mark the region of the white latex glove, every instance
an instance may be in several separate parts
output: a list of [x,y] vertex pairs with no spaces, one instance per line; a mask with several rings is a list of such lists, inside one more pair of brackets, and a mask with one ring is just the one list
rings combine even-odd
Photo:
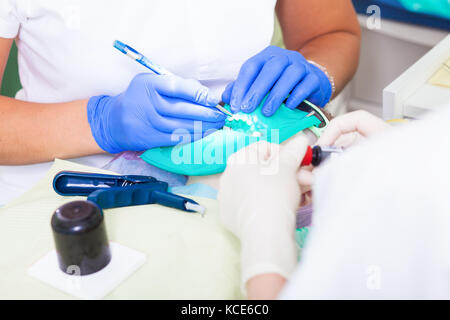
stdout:
[[[360,110],[345,114],[334,119],[330,122],[322,135],[319,139],[316,144],[322,146],[337,146],[347,148],[355,145],[366,139],[365,138],[381,132],[390,127],[386,122],[370,113],[362,110]],[[305,190],[313,184],[313,170],[309,170],[306,168],[299,171],[298,175],[298,179],[301,186]]]
[[365,138],[381,132],[390,127],[386,122],[370,113],[362,110],[357,111],[345,114],[336,118],[331,121],[322,135],[319,139],[316,145],[325,146],[333,146],[331,145],[346,147],[354,145],[360,142]]
[[220,208],[220,217],[223,224],[241,240],[241,260],[242,288],[245,293],[245,283],[253,277],[262,274],[275,273],[287,278],[295,268],[297,261],[297,252],[295,239],[296,211],[299,205],[301,192],[298,184],[296,174],[307,149],[307,141],[305,137],[299,137],[290,141],[284,147],[264,142],[255,143],[231,156],[228,161],[227,168],[221,178],[218,197]]

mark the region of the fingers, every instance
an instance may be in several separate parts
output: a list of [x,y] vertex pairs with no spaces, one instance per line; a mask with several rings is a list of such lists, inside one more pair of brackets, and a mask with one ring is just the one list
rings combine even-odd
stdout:
[[[148,123],[158,131],[166,133],[172,133],[176,131],[183,131],[191,133],[202,133],[208,130],[223,128],[226,117],[219,111],[207,106],[210,105],[215,106],[216,99],[212,99],[208,88],[201,85],[198,81],[192,80],[188,80],[175,76],[163,76],[151,74],[140,74],[133,79],[134,84],[130,84],[127,94],[131,101],[129,102],[134,102],[133,97],[145,96],[148,100],[142,99],[136,106],[137,116]],[[127,118],[125,115],[123,121],[127,126]],[[142,93],[146,90],[146,95]]]
[[261,103],[266,95],[270,92],[269,96],[263,107],[262,112],[265,116],[272,116],[277,110],[287,96],[291,95],[287,102],[287,107],[294,109],[307,98],[320,91],[320,87],[321,81],[319,76],[308,67],[309,65],[300,53],[272,46],[269,46],[260,53],[248,60],[241,68],[238,78],[233,84],[228,86],[223,95],[224,102],[230,101],[231,111],[234,113],[241,111],[248,113],[253,112]]
[[184,144],[196,141],[205,137],[206,136],[216,131],[210,130],[199,134],[191,134],[186,132],[184,133],[180,132],[176,133],[162,133],[158,138],[158,144],[155,144],[152,140],[148,146],[142,149],[150,149],[156,147],[174,146],[180,144]]
[[242,100],[263,67],[265,62],[265,57],[258,55],[251,58],[246,62],[243,65],[240,70],[238,77],[235,81],[231,96],[230,103],[231,112],[235,113],[239,112]]
[[222,122],[226,120],[226,115],[212,107],[205,107],[205,106],[188,102],[185,100],[181,100],[177,98],[161,97],[157,97],[158,100],[165,100],[165,102],[156,104],[155,108],[159,115],[166,117],[194,120],[209,122]]
[[274,147],[279,147],[265,141],[259,141],[239,150],[233,154],[228,158],[228,165],[244,164],[248,164],[252,163],[254,164],[258,164],[269,159],[271,155]]
[[270,143],[266,141],[259,141],[259,142],[251,144],[248,148],[248,152],[256,154],[258,160],[263,161],[264,161],[268,160],[271,156],[273,152],[275,145]]
[[338,139],[337,138],[333,145],[338,147],[347,148],[351,146],[356,145],[364,141],[365,139],[367,139],[357,132],[354,132],[350,133],[341,135]]
[[298,64],[294,65],[289,65],[284,71],[284,72],[272,89],[262,109],[263,114],[268,117],[272,116],[278,109],[286,98],[292,91],[296,86],[304,77],[307,71],[303,65]]
[[324,146],[329,145],[333,145],[339,137],[345,134],[356,132],[365,137],[369,136],[384,130],[390,126],[379,118],[365,111],[357,111],[355,112],[349,113],[336,118],[331,121],[316,144]]
[[328,103],[329,99],[326,98],[326,92],[323,91],[320,86],[320,88],[314,92],[309,96],[305,99],[317,106],[322,107],[326,107],[324,106]]
[[252,112],[259,106],[263,99],[276,83],[289,65],[289,59],[285,56],[280,56],[278,57],[274,57],[270,59],[266,62],[258,75],[254,81],[243,99],[240,107],[242,111],[248,113]]
[[305,155],[308,144],[307,138],[302,136],[291,140],[285,145],[281,147],[275,144],[269,143],[266,141],[260,141],[238,151],[229,158],[229,163],[235,163],[239,161],[247,161],[252,158],[258,162],[266,161],[278,157],[281,164],[297,171]]
[[155,113],[147,116],[148,121],[154,126],[158,131],[167,133],[180,132],[186,131],[190,133],[198,133],[213,129],[219,129],[223,127],[225,123],[224,121],[210,122],[176,118],[167,117],[160,115],[156,112]]
[[305,155],[308,145],[308,141],[306,137],[302,136],[289,140],[287,144],[282,148],[279,157],[280,161],[283,165],[288,167],[296,172],[300,165]]
[[177,76],[169,75],[148,75],[151,83],[159,94],[169,97],[181,99],[198,104],[211,107],[216,105],[219,103],[219,99],[211,93],[209,89],[196,80],[190,79],[185,79]]
[[291,94],[286,103],[286,106],[291,109],[295,109],[301,103],[311,95],[320,89],[320,83],[318,77],[312,73],[308,73],[305,77],[296,87]]
[[222,95],[222,101],[227,104],[230,104],[231,96],[234,87],[234,83],[236,82],[232,81],[234,82],[229,83],[226,88]]
[[155,144],[154,141],[150,141],[150,143],[145,147],[142,149],[150,149],[156,147],[160,147],[173,146],[177,145],[181,143],[187,143],[195,141],[202,138],[202,135],[194,135],[187,133],[174,134],[170,133],[162,133],[158,138],[158,143]]
[[313,172],[307,169],[305,169],[301,168],[298,173],[297,178],[299,183],[302,187],[302,190],[305,192],[311,189],[311,187],[313,183],[314,176]]
[[[152,104],[159,118],[169,117],[171,118],[160,122],[164,124],[163,129],[172,131],[180,119],[193,120],[218,123],[212,126],[217,127],[227,118],[223,113],[211,107],[218,105],[216,103],[218,99],[214,98],[207,87],[205,87],[195,80],[188,80],[175,76],[162,76],[150,74],[143,74],[136,76],[135,81],[144,81],[148,96],[150,101],[157,102]],[[190,122],[188,128],[193,127]],[[211,126],[208,124],[204,126]]]

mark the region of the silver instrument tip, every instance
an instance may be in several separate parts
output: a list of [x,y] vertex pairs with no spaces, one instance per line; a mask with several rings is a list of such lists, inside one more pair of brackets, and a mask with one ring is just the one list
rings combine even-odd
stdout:
[[200,214],[201,214],[202,218],[204,216],[205,212],[206,211],[204,207],[200,206],[200,205],[189,202],[186,202],[185,205],[186,210],[189,210],[194,211]]

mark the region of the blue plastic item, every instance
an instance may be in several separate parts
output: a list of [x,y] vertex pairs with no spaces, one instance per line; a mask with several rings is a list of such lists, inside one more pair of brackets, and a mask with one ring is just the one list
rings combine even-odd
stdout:
[[121,52],[139,63],[154,72],[155,74],[160,75],[173,75],[173,73],[154,63],[142,54],[133,48],[118,40],[114,40],[113,46]]
[[146,176],[130,175],[123,176],[88,173],[67,171],[63,171],[55,175],[53,182],[54,191],[60,195],[65,196],[87,196],[91,193],[100,189],[108,189],[116,187],[122,187],[140,184],[146,184],[151,183],[158,184],[164,184],[167,191],[167,183],[159,181],[153,177]]
[[151,183],[149,184],[137,185],[126,187],[113,188],[105,190],[98,190],[90,194],[87,200],[95,203],[103,209],[117,208],[122,207],[152,204],[159,204],[168,207],[190,212],[195,212],[191,210],[186,210],[186,204],[187,202],[198,205],[198,203],[193,200],[167,192],[167,184],[161,183]]
[[[100,208],[105,209],[148,204],[157,204],[189,212],[195,212],[186,207],[187,202],[198,206],[198,203],[193,200],[168,192],[168,183],[159,181],[152,177],[142,176],[120,176],[80,172],[62,171],[56,175],[53,181],[53,189],[59,194],[65,196],[88,196],[88,200],[97,204]],[[197,211],[203,215],[203,210]]]
[[[218,111],[214,108],[219,101],[214,96],[210,94],[209,89],[195,80],[189,80],[174,76],[166,76],[151,74],[139,74],[133,79],[125,92],[116,96],[101,95],[90,98],[87,105],[87,112],[92,134],[100,148],[110,153],[118,153],[124,151],[143,151],[155,147],[176,145],[179,141],[171,137],[174,132],[183,132],[178,138],[188,138],[192,140],[200,139],[205,131],[222,128],[226,117],[223,113]],[[201,130],[198,134],[194,134],[196,120],[202,122]]]
[[[240,111],[250,114],[262,103],[262,115],[273,116],[288,95],[285,105],[290,109],[294,109],[305,100],[322,107],[328,103],[332,95],[332,86],[328,77],[321,69],[307,61],[299,52],[285,49],[274,46],[270,46],[248,60],[242,65],[237,79],[228,85],[222,96],[222,100],[231,106],[231,112],[236,113]],[[268,94],[268,98],[262,102]]]

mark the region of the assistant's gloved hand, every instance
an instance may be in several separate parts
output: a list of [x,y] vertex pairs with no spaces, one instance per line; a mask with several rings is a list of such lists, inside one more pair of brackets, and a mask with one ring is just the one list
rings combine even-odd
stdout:
[[381,132],[390,127],[385,121],[366,111],[360,110],[345,114],[334,119],[329,123],[322,135],[317,142],[317,145],[324,146],[338,146],[347,147],[356,144],[365,138]]
[[287,278],[294,269],[297,262],[297,252],[295,239],[296,219],[296,211],[299,205],[301,193],[296,174],[307,149],[307,141],[305,137],[300,137],[289,141],[284,147],[262,141],[251,145],[235,153],[229,158],[226,170],[220,179],[220,187],[218,196],[221,222],[241,240],[241,269],[243,290],[248,280],[257,275],[275,273]]
[[[334,119],[330,122],[316,144],[322,146],[336,146],[348,148],[357,144],[369,137],[379,133],[391,127],[384,121],[368,112],[361,110],[345,114]],[[314,178],[314,170],[309,170],[312,168],[303,168],[299,171],[298,178],[299,182],[304,189],[308,189],[312,186]]]
[[298,52],[284,49],[274,46],[269,46],[261,52],[248,60],[242,66],[237,79],[228,85],[222,96],[222,100],[231,106],[231,110],[234,114],[240,111],[247,113],[254,111],[268,93],[270,93],[263,107],[262,112],[265,116],[272,116],[289,94],[290,96],[287,101],[286,106],[291,109],[296,108],[302,101],[307,100],[319,106],[326,106],[332,95],[332,86],[329,79],[325,73],[317,67],[309,62]]
[[[209,93],[209,89],[195,80],[189,80],[174,76],[166,76],[150,74],[139,74],[133,79],[125,92],[116,96],[97,96],[90,99],[87,106],[88,119],[92,133],[98,145],[104,150],[110,153],[118,153],[124,151],[141,151],[156,147],[174,145],[180,142],[191,142],[201,138],[207,130],[223,128],[226,116],[213,108],[219,101]],[[196,123],[194,135],[194,124],[197,120],[203,123]]]

